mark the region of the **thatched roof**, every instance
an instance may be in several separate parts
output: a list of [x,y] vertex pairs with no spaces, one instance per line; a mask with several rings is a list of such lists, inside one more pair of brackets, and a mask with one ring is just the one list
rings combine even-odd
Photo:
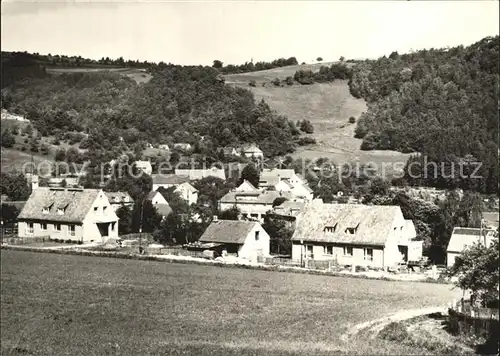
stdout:
[[204,178],[212,176],[224,180],[226,179],[225,171],[223,169],[219,169],[215,167],[208,169],[176,169],[174,174],[181,176],[185,176],[189,177],[189,180],[200,180]]
[[216,242],[220,243],[243,244],[248,235],[255,226],[256,225],[260,225],[256,222],[229,220],[218,220],[212,222],[198,241],[203,242]]
[[493,238],[492,230],[482,229],[483,236],[481,236],[481,229],[477,228],[454,227],[447,249],[447,252],[461,253],[467,247],[471,246],[475,243],[484,243],[484,236],[487,235],[487,242]]
[[185,175],[185,176],[173,174],[153,174],[152,176],[153,184],[167,184],[176,185],[184,183],[189,181],[189,176]]
[[[297,226],[291,240],[300,241],[309,241],[352,244],[385,245],[388,237],[390,236],[393,223],[397,215],[403,215],[399,206],[372,206],[357,204],[307,204],[303,212],[297,216]],[[347,233],[346,229],[355,229],[354,235]],[[325,231],[327,227],[335,228],[333,232]]]
[[[32,192],[18,218],[20,220],[39,220],[78,223],[82,223],[89,212],[93,204],[100,194],[104,194],[100,189],[78,189],[50,188],[40,187]],[[64,209],[64,214],[60,215],[57,210]],[[46,208],[46,212],[42,211]]]

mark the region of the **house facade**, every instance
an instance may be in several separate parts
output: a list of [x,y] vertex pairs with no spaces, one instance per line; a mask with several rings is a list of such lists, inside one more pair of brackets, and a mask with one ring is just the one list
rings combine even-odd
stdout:
[[303,212],[297,216],[296,229],[292,237],[292,258],[298,260],[310,259],[315,260],[332,260],[341,265],[357,265],[383,268],[393,266],[405,260],[404,249],[406,241],[413,241],[412,231],[408,229],[408,224],[405,220],[399,206],[376,206],[341,204],[325,204],[321,202],[315,202],[306,205]]
[[455,262],[457,257],[467,248],[475,244],[486,244],[488,247],[495,235],[495,230],[489,229],[472,228],[458,227],[454,227],[449,243],[447,247],[447,254],[446,263],[447,267],[453,266]]
[[23,238],[36,237],[48,237],[52,239],[69,240],[76,242],[104,242],[109,239],[118,237],[118,219],[106,195],[102,190],[96,189],[61,188],[49,188],[41,187],[32,192],[18,217],[18,236]]
[[197,203],[198,195],[198,190],[194,186],[189,183],[189,177],[172,174],[158,174],[152,175],[153,183],[153,191],[157,190],[161,187],[167,189],[175,186],[175,191],[179,193],[180,195],[189,205]]
[[157,213],[164,219],[172,212],[172,210],[168,202],[160,192],[156,191],[152,191],[147,195],[146,199],[149,200],[156,209]]
[[175,143],[174,146],[174,148],[179,150],[187,152],[192,150],[193,148],[191,144],[187,143]]
[[130,209],[133,209],[134,203],[134,201],[128,192],[105,192],[106,195],[111,206],[115,212],[121,207],[124,206]]
[[152,166],[150,161],[135,161],[135,165],[137,169],[148,175],[151,175],[152,173]]
[[170,149],[168,145],[169,144],[160,144],[158,147],[159,149],[167,151],[170,151]]
[[257,188],[251,183],[247,180],[245,179],[235,190],[235,191],[240,192],[259,192],[259,189]]
[[251,145],[244,145],[241,149],[241,151],[245,157],[250,158],[263,158],[263,151],[258,147],[254,144],[249,144]]
[[265,168],[261,171],[259,183],[259,188],[268,189],[276,186],[281,181],[289,183],[293,186],[299,184],[306,185],[306,182],[292,169],[277,169],[275,168],[271,169],[267,169]]
[[273,209],[273,204],[277,198],[282,198],[289,199],[290,195],[286,193],[282,193],[275,191],[267,191],[263,192],[257,191],[231,191],[219,200],[219,208],[221,212],[235,207],[239,209],[243,218],[256,220],[262,223],[266,214]]
[[240,258],[256,262],[259,256],[269,256],[270,242],[270,237],[260,224],[256,222],[229,220],[214,220],[208,227],[199,240],[202,243],[211,243],[220,244],[230,254],[235,254]]

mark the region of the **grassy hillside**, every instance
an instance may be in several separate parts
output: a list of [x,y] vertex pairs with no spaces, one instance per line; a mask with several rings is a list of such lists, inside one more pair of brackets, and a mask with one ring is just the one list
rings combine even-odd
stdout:
[[[1,168],[2,172],[6,172],[14,170],[18,171],[29,172],[31,171],[31,167],[30,162],[32,162],[32,156],[29,152],[24,152],[14,149],[1,148]],[[53,158],[51,156],[33,155],[33,161],[36,167],[40,167],[39,175],[45,175],[49,173],[54,162]]]
[[[292,121],[309,119],[315,128],[312,136],[316,139],[317,144],[298,149],[294,156],[298,157],[311,158],[327,157],[336,162],[341,163],[356,161],[363,163],[372,162],[376,163],[389,162],[406,162],[409,155],[391,151],[360,151],[362,140],[354,138],[354,130],[357,124],[350,124],[348,120],[352,116],[357,118],[368,109],[364,100],[354,98],[350,93],[347,81],[336,81],[332,83],[317,83],[309,85],[295,84],[291,86],[276,87],[269,82],[276,78],[283,79],[294,74],[298,69],[318,71],[320,67],[329,65],[332,63],[319,63],[315,64],[283,67],[264,71],[229,75],[225,76],[226,83],[245,88],[253,92],[257,100],[263,99],[269,104],[271,108],[287,116]],[[257,82],[255,87],[248,86],[251,80]]]

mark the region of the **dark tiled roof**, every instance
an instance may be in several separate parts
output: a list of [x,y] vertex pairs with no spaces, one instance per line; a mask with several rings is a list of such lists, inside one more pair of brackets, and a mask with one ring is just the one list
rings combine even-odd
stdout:
[[213,242],[224,243],[243,244],[246,238],[251,231],[258,223],[254,222],[230,220],[218,220],[211,223],[199,240],[201,242]]
[[175,185],[190,181],[189,180],[189,176],[185,175],[167,174],[153,174],[152,176],[153,184],[170,184]]

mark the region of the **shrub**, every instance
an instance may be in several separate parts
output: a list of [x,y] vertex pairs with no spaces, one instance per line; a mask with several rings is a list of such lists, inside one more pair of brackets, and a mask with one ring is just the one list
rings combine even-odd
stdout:
[[403,342],[405,341],[412,340],[408,332],[406,327],[400,323],[396,322],[392,322],[383,328],[379,335],[383,339],[393,341]]
[[272,84],[274,84],[276,86],[281,86],[281,82],[279,78],[275,78],[272,82]]
[[21,151],[26,151],[27,150],[26,146],[21,146]]
[[56,139],[51,143],[54,145],[60,145],[60,141],[57,139]]
[[286,77],[285,81],[287,85],[292,85],[294,84],[294,80],[292,76],[287,76],[289,77]]
[[254,87],[256,87],[256,81],[255,80],[251,80],[249,83],[249,86]]
[[355,117],[351,116],[349,119],[349,123],[353,124],[353,123],[357,122],[356,121]]
[[24,143],[29,143],[29,139],[27,138],[25,138],[24,141]]
[[81,241],[77,241],[77,244],[80,245],[84,243],[80,240]]
[[300,125],[300,130],[306,133],[311,134],[314,132],[314,128],[310,121],[308,120],[303,120]]
[[297,142],[297,143],[299,146],[303,146],[312,144],[316,144],[316,140],[314,138],[310,137],[301,137]]

